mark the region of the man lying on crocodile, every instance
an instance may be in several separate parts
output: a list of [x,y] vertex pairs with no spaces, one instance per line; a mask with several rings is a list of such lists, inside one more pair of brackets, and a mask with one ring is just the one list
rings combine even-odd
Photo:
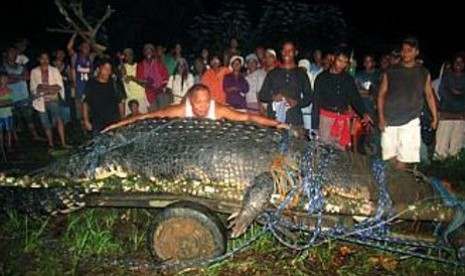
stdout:
[[215,102],[208,87],[202,84],[198,84],[193,86],[188,90],[186,99],[179,104],[170,106],[153,112],[132,117],[110,126],[102,131],[104,132],[133,123],[140,120],[155,118],[193,118],[219,120],[224,119],[232,121],[236,121],[253,122],[265,126],[267,126],[288,129],[289,125],[262,116],[236,111],[222,104]]

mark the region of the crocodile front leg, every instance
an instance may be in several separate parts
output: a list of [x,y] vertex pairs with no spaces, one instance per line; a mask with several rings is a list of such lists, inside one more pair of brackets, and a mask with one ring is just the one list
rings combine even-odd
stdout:
[[236,238],[242,235],[247,229],[250,224],[265,210],[274,191],[274,185],[272,176],[270,172],[266,172],[257,176],[253,179],[252,184],[245,193],[240,211],[232,214],[227,220],[232,220],[229,226],[232,230],[231,235],[232,238]]

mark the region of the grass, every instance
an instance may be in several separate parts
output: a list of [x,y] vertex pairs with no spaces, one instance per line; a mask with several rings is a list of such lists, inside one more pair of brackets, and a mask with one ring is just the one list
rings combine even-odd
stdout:
[[[13,211],[8,211],[3,215],[0,236],[5,237],[15,228],[14,239],[5,245],[0,238],[0,275],[16,275],[20,274],[37,275],[80,275],[84,274],[119,275],[127,275],[133,272],[126,268],[110,267],[100,262],[102,258],[115,259],[124,256],[130,259],[135,258],[139,260],[142,254],[142,262],[149,262],[148,253],[145,248],[145,236],[151,214],[144,210],[89,209],[84,211],[71,214],[60,235],[54,237],[49,233],[54,221],[37,223]],[[250,246],[231,258],[206,268],[185,271],[180,275],[336,275],[366,275],[379,274],[388,275],[392,274],[411,275],[465,275],[464,268],[390,254],[385,252],[333,241],[301,252],[290,250],[281,246],[270,234],[266,234]],[[229,243],[228,249],[236,247],[261,231],[261,226],[253,225],[246,235]]]

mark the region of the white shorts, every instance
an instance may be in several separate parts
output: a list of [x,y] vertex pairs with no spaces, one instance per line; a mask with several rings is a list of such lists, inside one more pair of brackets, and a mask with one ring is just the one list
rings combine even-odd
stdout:
[[416,163],[420,162],[421,131],[420,123],[420,119],[416,118],[401,126],[387,126],[382,134],[381,140],[382,154],[384,160],[395,158],[399,161],[405,163]]

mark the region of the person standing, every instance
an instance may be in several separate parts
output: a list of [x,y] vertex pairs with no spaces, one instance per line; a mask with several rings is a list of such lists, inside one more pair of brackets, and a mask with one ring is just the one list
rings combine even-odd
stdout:
[[4,147],[4,137],[6,137],[6,145],[9,149],[12,145],[11,141],[13,128],[12,107],[13,94],[12,90],[8,88],[7,84],[8,80],[7,76],[2,74],[0,77],[0,147]]
[[465,142],[465,75],[464,70],[465,64],[464,57],[458,54],[453,61],[452,71],[444,75],[439,89],[440,101],[439,106],[440,116],[438,128],[436,134],[436,140],[435,153],[437,158],[444,158],[458,154]]
[[76,115],[76,120],[81,120],[82,116],[81,112],[82,108],[82,98],[83,92],[87,82],[92,78],[93,74],[93,65],[96,53],[92,52],[90,44],[86,41],[82,42],[79,47],[79,52],[74,51],[74,47],[75,41],[77,34],[74,34],[70,39],[67,46],[67,50],[71,60],[72,79],[74,88],[74,92]]
[[54,54],[55,58],[53,62],[53,66],[59,71],[62,77],[64,86],[64,99],[61,100],[60,113],[65,125],[71,121],[71,118],[75,118],[75,105],[72,99],[72,94],[71,90],[72,82],[71,69],[70,65],[66,61],[66,55],[64,50],[58,49]]
[[249,54],[246,58],[247,70],[247,74],[246,79],[248,83],[249,87],[249,93],[246,94],[247,108],[249,112],[253,112],[258,113],[260,109],[258,101],[258,94],[263,84],[264,80],[266,76],[266,70],[259,68],[260,64],[259,58],[254,54]]
[[268,118],[276,118],[278,121],[287,123],[299,127],[303,127],[303,118],[301,109],[310,105],[312,98],[312,92],[307,74],[298,68],[295,59],[297,52],[295,42],[288,41],[283,44],[282,51],[283,61],[282,66],[269,71],[265,79],[262,87],[258,95],[259,101],[267,103]]
[[40,119],[45,132],[48,144],[50,150],[54,148],[52,128],[55,124],[62,147],[66,149],[71,147],[66,143],[64,122],[61,114],[60,101],[63,101],[65,97],[65,90],[63,80],[60,72],[55,67],[50,66],[49,55],[47,52],[41,52],[38,57],[39,65],[31,71],[30,84],[32,95],[40,96],[33,101],[33,108],[39,112]]
[[203,75],[201,83],[207,86],[210,90],[212,94],[213,99],[218,102],[222,104],[226,104],[226,95],[223,89],[223,83],[224,77],[231,71],[226,67],[222,65],[218,55],[213,55],[210,64],[211,68],[206,71]]
[[226,103],[233,108],[238,109],[236,110],[246,111],[247,108],[246,95],[249,91],[249,86],[247,81],[244,76],[241,72],[244,62],[243,58],[239,56],[232,56],[230,62],[230,69],[232,72],[228,74],[224,77],[223,84],[223,89],[226,94]]
[[[149,104],[148,103],[144,87],[143,86],[143,81],[139,80],[136,75],[137,69],[137,64],[134,60],[134,53],[132,49],[128,48],[123,50],[121,72],[122,77],[124,86],[126,93],[126,102],[128,103],[132,100],[138,100],[139,108],[142,113],[147,113]],[[129,108],[127,108],[125,113],[127,116],[130,112]]]
[[117,122],[124,117],[123,97],[116,87],[115,80],[111,78],[112,74],[112,65],[110,60],[106,59],[101,59],[97,77],[91,80],[85,87],[83,95],[83,112],[84,125],[88,131],[92,131],[93,135],[97,135],[106,127]]
[[343,150],[347,149],[351,142],[350,131],[350,121],[354,116],[351,107],[364,119],[361,120],[365,123],[373,123],[372,119],[366,111],[366,108],[355,84],[354,78],[346,71],[349,62],[349,54],[341,49],[334,52],[334,59],[329,69],[319,74],[315,81],[315,95],[313,104],[312,127],[318,130],[321,140],[326,143],[335,144],[338,148]]
[[194,79],[193,75],[189,72],[188,67],[187,61],[182,58],[176,61],[176,69],[174,74],[170,76],[167,86],[168,89],[170,89],[173,96],[173,104],[177,104],[181,103],[189,88],[194,85]]
[[136,77],[139,81],[145,88],[146,97],[150,107],[148,108],[154,110],[160,108],[162,108],[170,104],[170,103],[165,100],[165,96],[164,92],[169,78],[168,72],[164,64],[155,53],[155,47],[151,44],[145,44],[143,48],[144,60],[138,63]]
[[[27,82],[30,76],[28,70],[23,66],[17,63],[16,62],[18,55],[17,49],[10,47],[6,51],[7,53],[6,60],[2,67],[2,69],[8,77],[8,86],[13,92],[13,115],[16,126],[22,121],[26,123],[35,141],[44,141],[46,140],[37,133],[33,120],[33,110],[30,104],[28,86]],[[18,138],[15,129],[13,133],[16,141]]]
[[392,163],[399,169],[405,169],[407,163],[420,163],[421,130],[420,127],[420,114],[424,103],[425,97],[432,116],[431,128],[436,129],[438,124],[438,115],[436,105],[436,101],[432,90],[430,74],[427,69],[423,67],[416,62],[416,58],[419,53],[419,44],[417,38],[407,38],[403,40],[401,48],[401,63],[390,66],[383,75],[379,91],[378,102],[379,127],[382,133],[381,142],[382,154],[383,160],[388,160]]

